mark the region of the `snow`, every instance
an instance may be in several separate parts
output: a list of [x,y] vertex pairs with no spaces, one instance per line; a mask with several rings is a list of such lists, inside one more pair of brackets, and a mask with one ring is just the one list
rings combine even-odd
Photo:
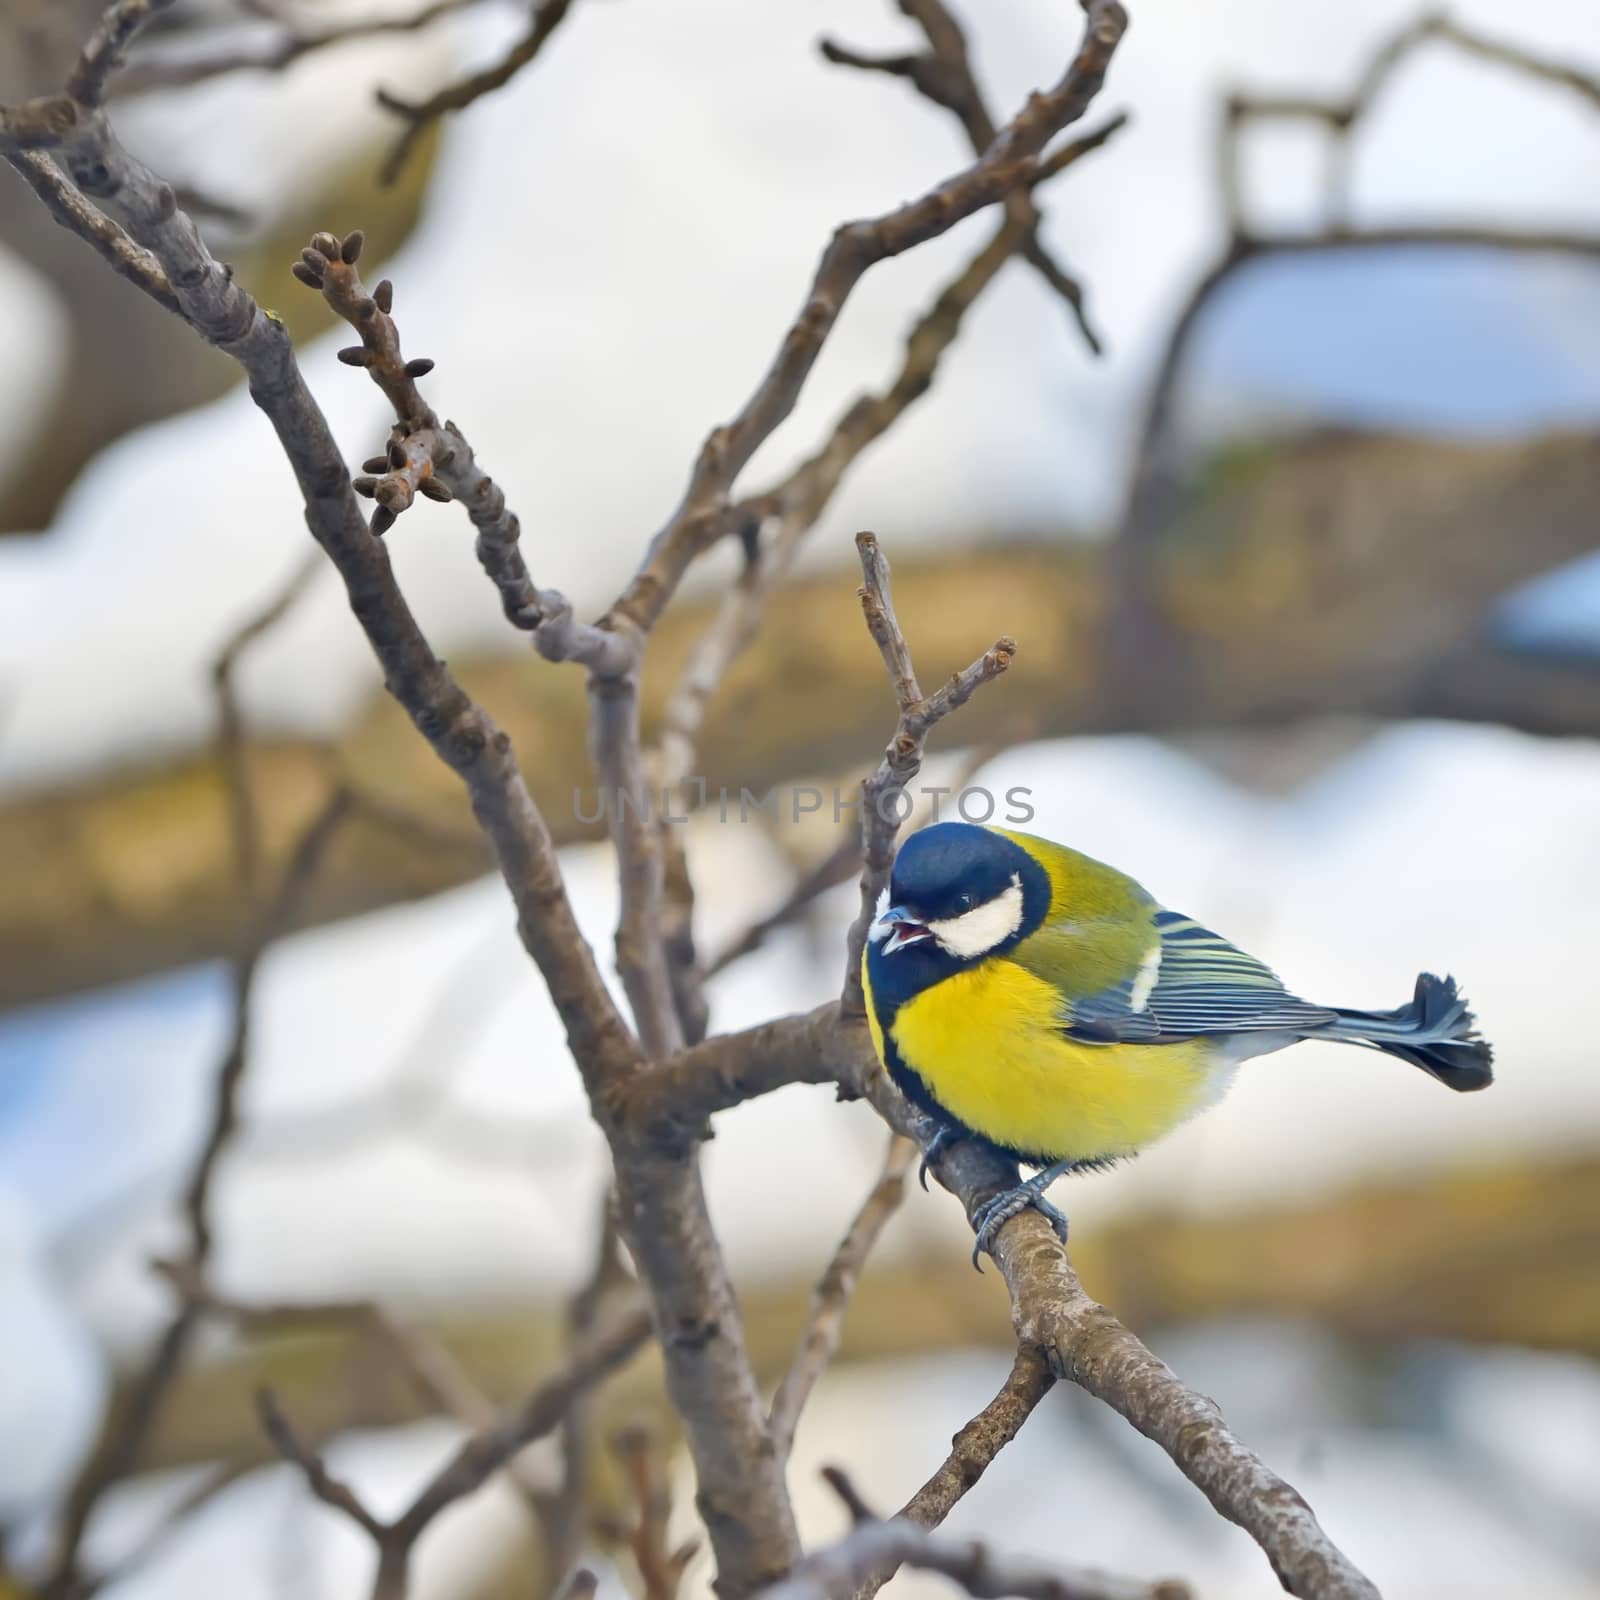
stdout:
[[[538,69],[450,124],[422,226],[388,271],[408,349],[440,360],[427,392],[462,423],[522,514],[539,579],[601,605],[675,499],[703,430],[738,405],[794,311],[830,228],[918,193],[967,158],[955,129],[896,85],[823,67],[811,45],[826,30],[870,50],[906,43],[888,7],[685,4],[580,6]],[[1332,1189],[1355,1178],[1502,1152],[1592,1149],[1600,1110],[1574,956],[1589,950],[1600,874],[1600,751],[1485,728],[1395,728],[1283,803],[1244,793],[1153,742],[1099,739],[1009,752],[983,781],[1033,790],[1035,828],[1111,860],[1269,960],[1302,992],[1344,1004],[1395,1004],[1420,967],[1455,971],[1500,1053],[1492,1094],[1457,1098],[1392,1061],[1312,1046],[1250,1064],[1224,1104],[1127,1168],[1073,1186],[1079,1226],[1152,1205],[1224,1209]],[[218,1277],[247,1295],[559,1293],[581,1272],[604,1166],[549,1004],[516,944],[503,889],[490,881],[284,941],[262,968],[245,1137],[220,1173]],[[1287,8],[1273,0],[1144,0],[1092,121],[1128,105],[1136,122],[1050,199],[1050,239],[1085,280],[1112,353],[1094,365],[1032,277],[1014,267],[974,317],[935,394],[854,476],[814,537],[815,559],[839,562],[858,523],[905,548],[986,529],[1098,529],[1113,515],[1143,392],[1171,316],[1217,246],[1209,134],[1224,84],[1338,92],[1409,3]],[[96,1338],[124,1346],[148,1334],[164,1306],[139,1262],[171,1241],[171,1188],[196,1135],[227,1021],[224,974],[212,967],[0,1020],[0,1521],[56,1486],[87,1442],[105,1382]],[[46,541],[0,543],[0,785],[14,786],[191,743],[210,718],[204,669],[221,640],[297,560],[304,528],[255,408],[238,392],[118,443],[84,473]],[[1305,1334],[1228,1329],[1159,1346],[1292,1473],[1393,1600],[1522,1592],[1580,1600],[1593,1550],[1541,1522],[1531,1500],[1591,1517],[1597,1383],[1592,1362],[1505,1351],[1452,1357],[1429,1427],[1388,1432],[1366,1420],[1340,1354]],[[1600,409],[1600,283],[1574,265],[1466,259],[1296,262],[1241,277],[1197,341],[1182,421],[1196,436],[1301,415],[1485,435],[1590,424]],[[1356,153],[1358,215],[1593,227],[1600,131],[1577,103],[1433,50],[1395,83]],[[1206,1594],[1276,1593],[1256,1553],[1125,1431],[1055,1397],[952,1525],[1076,1560],[1195,1577]],[[882,1134],[868,1113],[798,1087],[724,1117],[705,1158],[712,1205],[740,1281],[817,1265],[871,1176]],[[326,111],[348,144],[383,131],[336,53],[282,80],[242,80],[131,124],[142,150],[184,158],[184,177],[270,209],[327,137]],[[811,1467],[843,1456],[877,1501],[897,1504],[1003,1376],[990,1355],[832,1374],[801,1431],[795,1477],[808,1534],[837,1525]],[[234,1488],[117,1597],[206,1595],[219,1562],[271,1593],[296,1561],[329,1593],[355,1590],[365,1552],[277,1472]],[[864,281],[794,421],[758,462],[754,482],[792,458],[855,390],[891,369],[907,321],[985,232],[980,222]],[[270,724],[328,731],[378,685],[334,582],[329,577],[244,670],[250,712]],[[453,509],[419,506],[390,540],[404,583],[443,650],[504,645],[504,626]],[[713,986],[719,1028],[820,1001],[835,986],[848,889]],[[700,821],[690,830],[709,947],[783,894],[778,854],[756,829]],[[1009,0],[973,17],[976,60],[1007,105],[1063,59],[1071,17],[1053,0]],[[48,287],[0,260],[1,405],[33,405],[59,369],[65,331]],[[397,1075],[525,1141],[538,1161],[469,1160],[374,1112]],[[1251,214],[1302,227],[1319,151],[1300,133],[1251,141]],[[395,1502],[451,1438],[434,1428],[338,1442],[335,1463]],[[305,352],[306,371],[352,461],[383,434],[379,397],[333,360],[337,334]],[[1592,0],[1524,0],[1514,20],[1521,43],[1600,67]],[[1527,636],[1593,648],[1596,588],[1558,578],[1515,613]],[[884,1249],[960,1248],[962,1225],[947,1197],[914,1195]],[[581,922],[604,949],[615,901],[603,852],[563,855]],[[464,1508],[438,1536],[435,1575],[514,1513],[500,1495]],[[182,1485],[175,1478],[127,1490],[96,1537],[122,1548]],[[464,61],[490,60],[520,23],[509,7],[445,32]],[[374,60],[373,77],[414,88],[417,56],[399,40]],[[1466,0],[1458,21],[1510,32],[1493,0]],[[326,1160],[290,1157],[310,1126]]]
[[[833,226],[915,195],[968,158],[953,124],[895,84],[825,66],[813,41],[829,30],[868,48],[905,43],[903,24],[842,0],[778,7],[695,0],[676,7],[586,6],[535,69],[450,124],[422,223],[389,272],[407,349],[440,360],[427,394],[463,426],[521,514],[538,576],[590,609],[604,603],[676,499],[704,430],[733,411],[768,360]],[[851,529],[874,524],[899,549],[991,529],[1101,528],[1115,511],[1142,397],[1171,316],[1218,246],[1210,144],[1220,90],[1235,83],[1328,93],[1344,89],[1379,36],[1412,13],[1401,0],[1312,8],[1151,0],[1139,11],[1091,121],[1127,106],[1136,119],[1111,147],[1070,174],[1050,203],[1050,240],[1086,281],[1111,354],[1093,363],[1033,275],[1013,266],[975,314],[934,395],[856,471],[814,537],[815,559],[839,562]],[[8,694],[0,782],[16,784],[193,741],[206,721],[204,667],[230,629],[293,564],[304,533],[287,470],[263,469],[264,422],[239,392],[112,447],[81,478],[48,541],[0,546],[0,679]],[[1516,432],[1600,414],[1600,283],[1569,263],[1363,260],[1278,265],[1239,283],[1201,344],[1191,389],[1204,426],[1303,411],[1368,423]],[[1395,81],[1357,152],[1356,215],[1366,220],[1436,216],[1591,228],[1600,136],[1581,101],[1433,46]],[[376,56],[314,56],[289,78],[242,78],[135,118],[140,149],[179,162],[192,180],[270,209],[337,121],[350,147],[382,130],[353,75],[406,86],[406,63],[450,58],[390,39]],[[905,326],[988,226],[972,218],[950,237],[872,271],[850,303],[793,420],[756,462],[752,484],[800,453],[850,397],[891,370]],[[247,664],[249,705],[271,721],[327,730],[376,684],[332,581]],[[505,645],[503,621],[451,507],[420,506],[390,543],[408,590],[441,647]],[[997,106],[1013,104],[1066,56],[1073,19],[1051,0],[1010,0],[973,23],[975,56]],[[305,352],[306,371],[351,461],[369,455],[385,426],[378,394],[333,360],[337,332]],[[1315,163],[1293,133],[1251,140],[1251,208],[1267,220],[1301,222]],[[0,274],[0,323],[29,382],[7,385],[22,406],[48,377],[40,346],[62,339],[15,268]],[[1515,20],[1523,44],[1600,66],[1589,0],[1529,0]],[[466,60],[491,59],[520,22],[493,8],[447,32]],[[1456,8],[1460,22],[1503,31],[1499,6],[1482,0]]]

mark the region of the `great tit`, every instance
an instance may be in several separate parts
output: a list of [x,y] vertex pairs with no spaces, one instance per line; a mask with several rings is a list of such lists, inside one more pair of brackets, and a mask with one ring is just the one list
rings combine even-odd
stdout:
[[1453,979],[1421,974],[1410,1003],[1385,1012],[1314,1005],[1293,995],[1267,966],[1185,915],[1163,909],[1137,882],[1109,866],[1048,840],[999,828],[947,821],[914,832],[901,846],[868,936],[862,961],[869,1025],[879,1058],[900,1089],[934,1118],[938,1129],[927,1159],[953,1138],[976,1137],[1039,1172],[989,1203],[976,1219],[975,1262],[1006,1220],[1029,1206],[1042,1210],[1065,1238],[1065,1218],[1042,1197],[1057,1176],[1128,1157],[1222,1097],[1239,1062],[1311,1038],[1365,1046],[1399,1057],[1460,1092],[1480,1089],[1492,1082],[1491,1053]]

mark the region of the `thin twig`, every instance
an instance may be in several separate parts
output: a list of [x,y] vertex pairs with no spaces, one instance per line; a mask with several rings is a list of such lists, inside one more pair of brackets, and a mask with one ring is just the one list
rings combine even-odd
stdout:
[[256,1394],[256,1408],[262,1428],[272,1446],[282,1458],[300,1469],[313,1496],[344,1515],[364,1530],[381,1548],[388,1534],[387,1526],[369,1510],[350,1486],[332,1475],[321,1456],[301,1439],[270,1389],[262,1388]]
[[975,1600],[1004,1600],[1004,1596],[1028,1600],[1192,1600],[1188,1585],[1172,1580],[1149,1583],[1092,1570],[1050,1565],[997,1553],[982,1541],[941,1539],[901,1517],[885,1521],[874,1519],[842,1472],[829,1468],[824,1475],[851,1511],[856,1526],[838,1543],[808,1555],[788,1579],[767,1589],[761,1600],[843,1600],[857,1591],[872,1572],[905,1565],[947,1576]]
[[358,333],[361,343],[340,352],[345,363],[364,369],[388,399],[396,418],[384,455],[366,463],[375,475],[355,479],[356,491],[376,501],[371,531],[383,535],[418,497],[461,501],[478,533],[475,554],[499,591],[506,616],[516,627],[536,632],[542,652],[604,669],[625,670],[630,661],[613,637],[573,623],[565,599],[554,591],[540,591],[531,578],[520,549],[520,519],[508,508],[503,491],[478,464],[470,445],[453,420],[442,423],[417,386],[435,364],[430,358],[405,358],[393,314],[393,283],[383,279],[369,294],[357,270],[365,238],[358,231],[339,239],[328,233],[316,234],[293,269],[298,280],[321,292],[329,307]]
[[849,295],[871,266],[945,233],[959,221],[1037,179],[1041,152],[1055,135],[1082,116],[1098,92],[1128,20],[1119,0],[1087,0],[1085,34],[1075,55],[1054,87],[1036,93],[972,165],[917,199],[874,218],[850,223],[837,230],[819,262],[806,300],[769,369],[731,421],[712,430],[702,446],[682,501],[652,542],[642,565],[607,615],[613,626],[629,621],[648,633],[694,561],[724,534],[727,495],[753,454],[789,415]]
[[[558,1575],[573,1567],[583,1549],[588,1529],[588,1483],[596,1420],[593,1391],[580,1395],[569,1408],[561,1424],[559,1478],[554,1489],[540,1494],[532,1504],[543,1535],[549,1570]],[[615,1193],[609,1182],[602,1195],[600,1225],[593,1267],[568,1306],[567,1347],[569,1353],[592,1340],[607,1297],[625,1286],[636,1295],[637,1289],[627,1271],[617,1223]]]
[[163,270],[150,253],[137,246],[117,224],[88,202],[66,178],[50,156],[37,150],[8,153],[7,159],[59,223],[89,243],[117,273],[181,319],[182,310]]
[[478,4],[482,0],[433,0],[407,16],[376,16],[360,18],[314,30],[286,26],[274,36],[249,42],[227,37],[208,49],[187,49],[147,54],[129,64],[114,83],[113,98],[122,99],[159,90],[181,88],[239,72],[282,72],[308,55],[352,41],[390,34],[420,31],[440,19]]
[[[924,96],[957,116],[975,153],[980,155],[994,143],[997,132],[973,70],[963,30],[943,0],[898,0],[899,9],[920,27],[929,45],[927,52],[911,56],[867,57],[824,39],[820,47],[825,58],[837,64],[886,73],[906,79]],[[1006,198],[1006,215],[1020,229],[1019,252],[1051,291],[1066,305],[1092,354],[1102,354],[1102,342],[1086,314],[1082,284],[1061,266],[1039,236],[1043,218],[1030,191],[1022,188]]]
[[532,16],[527,32],[499,62],[448,87],[417,103],[380,89],[377,102],[406,121],[406,127],[392,147],[380,170],[380,183],[389,184],[396,180],[426,129],[447,114],[464,110],[482,97],[501,88],[537,57],[571,9],[572,0],[534,0]]
[[378,1302],[366,1299],[295,1302],[250,1302],[219,1292],[192,1261],[160,1258],[152,1266],[185,1304],[202,1314],[245,1333],[268,1334],[314,1327],[348,1328],[371,1337],[409,1378],[425,1403],[469,1427],[482,1428],[495,1421],[495,1408],[447,1348],[424,1329],[400,1320]]
[[[193,1270],[202,1270],[210,1259],[214,1239],[211,1209],[216,1174],[240,1127],[239,1098],[249,1063],[250,1027],[254,984],[261,957],[287,924],[350,808],[347,794],[336,790],[301,834],[247,949],[232,963],[232,1030],[213,1079],[213,1098],[206,1131],[183,1187],[182,1213],[188,1240],[184,1263]],[[74,1593],[78,1557],[92,1515],[108,1490],[130,1472],[159,1418],[161,1410],[191,1348],[199,1317],[192,1306],[181,1303],[132,1385],[129,1402],[112,1423],[69,1490],[51,1571],[42,1589],[45,1596],[65,1596]]]
[[638,1304],[597,1331],[591,1342],[573,1354],[566,1367],[542,1384],[513,1413],[472,1433],[439,1468],[399,1516],[386,1522],[371,1512],[353,1488],[330,1473],[320,1455],[301,1440],[269,1389],[258,1392],[257,1409],[265,1432],[278,1453],[300,1469],[312,1494],[359,1525],[373,1539],[378,1557],[373,1600],[402,1600],[408,1591],[410,1557],[418,1540],[437,1515],[457,1501],[471,1494],[529,1444],[556,1428],[577,1398],[627,1361],[650,1335],[650,1318],[643,1304]]
[[[1057,1380],[1042,1354],[1028,1346],[1018,1349],[1008,1378],[993,1400],[955,1434],[949,1455],[899,1513],[899,1517],[924,1529],[936,1529],[959,1501],[975,1486],[1000,1452],[1015,1436]],[[880,1566],[857,1587],[851,1600],[870,1600],[895,1575],[895,1566]]]
[[[748,557],[743,571],[694,647],[664,711],[658,763],[663,789],[673,795],[673,815],[686,815],[694,802],[690,778],[706,713],[721,682],[758,633],[771,598],[791,570],[806,534],[814,527],[850,465],[932,387],[942,357],[955,340],[967,313],[1022,241],[1022,229],[1008,222],[946,287],[909,333],[900,370],[886,391],[861,396],[846,409],[822,447],[776,485],[732,508],[727,517],[747,531]],[[740,954],[747,953],[810,898],[832,884],[834,871],[854,872],[856,844],[846,845],[796,889],[798,898],[703,969],[697,963],[690,930],[693,898],[680,834],[663,821],[666,898],[662,916],[662,934],[686,1043],[699,1043],[706,1022],[703,981]]]
[[216,656],[211,673],[217,708],[216,749],[227,792],[236,877],[241,892],[249,899],[255,895],[260,865],[260,838],[255,791],[246,766],[244,721],[238,699],[235,676],[239,659],[250,646],[278,625],[306,593],[325,564],[318,550],[307,550],[278,591],[235,629]]
[[[856,875],[860,871],[862,842],[859,827],[847,830],[834,850],[812,867],[794,884],[786,898],[772,911],[749,925],[709,962],[705,976],[712,977],[736,961],[760,948],[771,934],[799,919],[818,897]],[[1029,737],[1036,726],[1030,719],[1013,719],[1003,738],[991,741],[969,753],[947,787],[925,791],[924,799],[905,829],[909,833],[938,820],[938,795],[948,793],[959,799],[980,771],[1004,751]]]
[[[440,759],[460,776],[515,902],[522,941],[546,980],[597,1118],[615,1141],[619,1136],[609,1097],[643,1063],[643,1054],[614,1005],[567,899],[548,827],[534,805],[507,738],[438,660],[401,593],[381,542],[368,531],[327,421],[304,383],[282,322],[262,311],[210,254],[171,188],[122,148],[103,112],[75,106],[69,119],[49,130],[69,175],[85,195],[98,200],[162,266],[191,325],[245,367],[252,395],[272,425],[300,484],[309,528],[341,572],[352,609],[380,662],[386,683]],[[690,1149],[618,1149],[619,1210],[663,1335],[669,1392],[682,1415],[699,1477],[699,1495],[724,1583],[749,1590],[787,1568],[797,1547],[791,1508],[767,1441],[761,1397],[745,1351],[737,1307]],[[0,145],[19,124],[36,129],[32,119],[9,114],[0,118]],[[328,238],[341,261],[351,242]]]
[[[1109,699],[1131,705],[1156,684],[1167,685],[1184,681],[1194,670],[1193,651],[1167,623],[1150,555],[1161,533],[1174,522],[1184,472],[1172,419],[1181,379],[1203,315],[1237,274],[1270,257],[1404,249],[1486,250],[1520,255],[1559,254],[1600,262],[1600,234],[1443,224],[1366,227],[1351,226],[1347,158],[1355,132],[1398,67],[1422,44],[1437,39],[1523,74],[1567,87],[1600,109],[1600,78],[1486,38],[1435,14],[1409,21],[1377,47],[1346,96],[1322,99],[1305,96],[1232,94],[1217,136],[1216,171],[1227,241],[1216,263],[1198,279],[1171,327],[1144,408],[1125,500],[1111,554],[1114,589],[1103,635]],[[1241,144],[1250,123],[1286,119],[1319,122],[1329,130],[1330,149],[1322,227],[1288,235],[1258,228],[1250,219],[1244,193]]]
[[768,1422],[779,1459],[788,1459],[799,1419],[813,1389],[839,1348],[848,1304],[868,1255],[904,1198],[905,1179],[918,1148],[909,1140],[891,1133],[881,1173],[851,1223],[814,1290],[810,1310],[791,1366],[775,1393]]
[[873,533],[861,532],[856,540],[865,581],[859,593],[864,617],[894,686],[899,713],[896,729],[877,770],[863,782],[861,808],[862,848],[861,906],[848,938],[843,1006],[855,1012],[863,1008],[860,966],[868,929],[879,898],[888,883],[900,824],[897,803],[920,770],[927,736],[942,719],[965,704],[980,686],[1007,671],[1018,649],[1013,639],[1003,635],[985,654],[926,697],[920,689],[907,642],[894,613],[890,588],[890,569]]
[[[662,755],[666,783],[679,786],[690,774],[704,717],[716,688],[756,634],[770,596],[790,570],[804,536],[821,515],[844,476],[861,454],[895,425],[932,388],[943,358],[959,336],[965,317],[1018,248],[1023,230],[1007,221],[941,290],[907,335],[900,368],[884,391],[860,395],[843,411],[821,447],[778,482],[730,507],[727,522],[747,531],[755,552],[690,656],[663,713]],[[1039,183],[1104,145],[1128,121],[1121,114],[1096,131],[1053,154],[1039,168]]]
[[670,1484],[662,1459],[661,1442],[649,1426],[641,1423],[623,1427],[611,1443],[630,1489],[636,1515],[626,1535],[638,1573],[644,1600],[677,1600],[684,1574],[699,1545],[693,1539],[674,1545],[668,1539],[673,1509]]

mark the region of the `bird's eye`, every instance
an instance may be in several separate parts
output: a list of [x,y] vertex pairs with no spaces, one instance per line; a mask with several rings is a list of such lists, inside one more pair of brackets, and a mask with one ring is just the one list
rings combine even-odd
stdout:
[[974,896],[968,892],[962,892],[955,897],[954,906],[957,913],[963,913],[973,909],[975,902]]

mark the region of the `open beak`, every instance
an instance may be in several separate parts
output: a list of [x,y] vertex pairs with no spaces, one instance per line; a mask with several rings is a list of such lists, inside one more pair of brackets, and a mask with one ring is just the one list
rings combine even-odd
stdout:
[[873,922],[870,935],[874,942],[883,941],[883,953],[887,955],[932,937],[930,929],[914,919],[904,907],[890,906],[880,913]]

